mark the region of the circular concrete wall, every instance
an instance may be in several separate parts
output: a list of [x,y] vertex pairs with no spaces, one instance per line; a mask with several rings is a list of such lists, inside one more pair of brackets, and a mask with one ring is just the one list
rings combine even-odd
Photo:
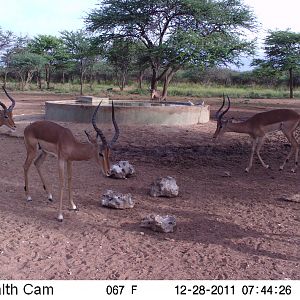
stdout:
[[[115,116],[118,124],[151,124],[174,125],[188,125],[201,123],[205,123],[209,121],[209,106],[205,105],[192,105],[188,102],[162,102],[156,103],[150,102],[119,100],[114,100]],[[48,120],[72,122],[87,123],[91,122],[91,118],[98,103],[85,103],[72,100],[67,100],[63,101],[46,101],[46,119]],[[97,123],[111,123],[111,101],[107,100],[102,102],[96,119]]]

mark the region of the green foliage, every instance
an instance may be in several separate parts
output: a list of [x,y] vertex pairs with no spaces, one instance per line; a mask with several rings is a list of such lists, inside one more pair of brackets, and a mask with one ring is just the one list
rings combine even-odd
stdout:
[[300,68],[300,33],[296,33],[288,31],[271,31],[265,40],[265,45],[264,49],[266,58],[264,59],[257,59],[253,61],[253,65],[264,69],[267,71],[272,72],[272,68],[274,70],[285,71],[291,68],[296,69]]
[[0,28],[0,52],[2,51],[11,44],[14,38],[14,37],[11,31],[3,31],[1,27]]
[[265,52],[269,63],[274,69],[285,70],[300,68],[300,33],[296,33],[288,31],[272,31],[267,37],[265,41],[266,46],[265,47]]
[[115,39],[128,38],[140,41],[144,47],[144,52],[151,66],[152,72],[151,88],[155,88],[157,81],[164,79],[168,82],[177,71],[187,64],[192,63],[204,66],[225,63],[238,63],[237,56],[244,52],[248,53],[252,51],[253,44],[242,39],[245,30],[252,30],[255,26],[255,19],[252,12],[239,0],[222,0],[218,1],[196,0],[171,0],[167,1],[159,0],[155,1],[149,0],[104,0],[98,8],[93,10],[86,19],[87,30],[96,33],[100,42],[109,42]]
[[300,33],[295,33],[288,30],[286,31],[270,31],[268,35],[265,40],[265,59],[257,59],[253,61],[252,65],[257,66],[258,73],[262,73],[266,74],[270,76],[274,76],[275,72],[274,70],[279,71],[289,71],[290,98],[293,98],[293,81],[294,71],[300,69]]
[[38,70],[42,68],[47,60],[41,55],[29,52],[20,52],[22,53],[17,53],[13,54],[11,59],[10,68],[14,69],[21,72],[29,72],[27,71],[33,72]]
[[62,40],[54,36],[48,35],[39,35],[32,40],[31,40],[28,46],[28,49],[30,52],[42,55],[48,60],[50,64],[53,64],[63,56],[65,55],[63,47],[63,43]]

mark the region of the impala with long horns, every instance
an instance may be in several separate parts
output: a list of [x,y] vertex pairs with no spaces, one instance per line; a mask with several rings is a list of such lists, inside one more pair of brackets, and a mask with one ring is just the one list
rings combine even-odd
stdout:
[[[112,104],[112,121],[115,129],[115,133],[111,141],[107,142],[106,138],[100,129],[96,126],[96,116],[101,103],[97,107],[94,112],[92,118],[92,124],[96,132],[96,136],[94,139],[86,130],[85,133],[89,143],[84,143],[77,141],[70,130],[53,122],[44,120],[35,122],[27,126],[24,131],[24,138],[27,154],[24,166],[25,186],[24,186],[26,197],[28,201],[32,200],[29,193],[28,180],[28,171],[32,161],[36,158],[34,162],[43,185],[44,189],[48,195],[48,199],[52,202],[52,195],[41,173],[41,166],[45,160],[48,154],[52,154],[56,156],[58,160],[59,180],[59,209],[58,220],[63,221],[62,207],[64,182],[64,166],[67,165],[68,193],[72,211],[78,209],[73,201],[72,192],[72,161],[86,161],[94,158],[97,164],[105,176],[110,176],[110,154],[111,148],[118,138],[119,134],[119,130],[115,118],[113,101]],[[38,150],[41,150],[37,158]]]
[[289,109],[277,109],[256,114],[245,121],[237,122],[230,119],[224,119],[224,115],[230,110],[230,100],[227,95],[228,103],[227,107],[222,113],[221,111],[225,104],[225,97],[223,94],[223,103],[216,113],[217,127],[213,137],[216,139],[221,136],[226,132],[235,132],[248,134],[253,140],[249,164],[245,170],[247,173],[252,168],[254,152],[255,152],[264,168],[269,168],[269,165],[265,164],[260,155],[260,151],[267,133],[274,131],[281,130],[291,144],[291,149],[283,163],[279,169],[282,170],[287,162],[295,151],[295,165],[292,169],[292,173],[296,171],[298,163],[299,144],[295,138],[294,133],[300,121],[300,116],[296,111]]
[[7,106],[3,103],[0,100],[0,106],[4,109],[0,111],[0,126],[2,126],[3,125],[8,127],[9,129],[14,130],[16,129],[16,126],[13,119],[13,110],[15,106],[15,101],[7,92],[4,86],[2,88],[9,99],[10,99],[12,103],[7,109]]

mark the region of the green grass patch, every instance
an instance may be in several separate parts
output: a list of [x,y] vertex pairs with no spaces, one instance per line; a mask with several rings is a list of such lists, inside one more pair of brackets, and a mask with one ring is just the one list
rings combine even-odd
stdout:
[[[204,85],[189,83],[171,83],[168,89],[168,96],[203,98],[222,97],[223,93],[233,98],[264,99],[289,98],[289,91],[287,87],[274,88],[258,86],[232,86],[210,85]],[[102,96],[109,95],[111,98],[114,95],[133,95],[150,96],[150,93],[148,89],[148,84],[144,84],[145,88],[140,89],[134,84],[127,86],[122,92],[118,86],[111,83],[105,84],[84,84],[83,89],[83,94],[86,95]],[[57,83],[52,83],[50,91],[45,89],[41,91],[45,92],[80,94],[80,85],[68,83],[63,84]],[[294,99],[300,99],[300,88],[294,89]],[[33,91],[40,91],[36,85],[33,84],[29,86],[28,90]],[[18,84],[14,83],[7,84],[13,89],[18,89]],[[160,86],[157,88],[162,92],[162,87]]]

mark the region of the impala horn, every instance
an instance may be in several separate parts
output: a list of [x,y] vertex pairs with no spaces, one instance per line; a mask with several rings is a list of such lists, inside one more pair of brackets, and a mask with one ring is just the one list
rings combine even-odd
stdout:
[[7,113],[7,108],[5,104],[0,101],[0,105],[3,109],[5,114]]
[[113,100],[112,103],[112,121],[114,125],[115,131],[115,133],[110,143],[108,144],[104,135],[102,131],[97,127],[96,122],[96,116],[102,101],[101,101],[95,110],[92,119],[92,124],[94,128],[97,133],[97,137],[98,136],[101,138],[102,142],[104,145],[108,145],[110,147],[116,142],[119,136],[119,129],[115,119],[114,107]]
[[2,86],[3,89],[8,98],[10,99],[12,103],[7,110],[7,111],[12,112],[15,106],[15,101],[7,92],[4,86]]
[[221,106],[217,112],[216,111],[215,118],[216,116],[217,120],[221,120],[223,116],[227,113],[230,108],[230,99],[227,95],[228,103],[228,107],[221,113],[220,113],[225,104],[225,96],[223,93],[223,102]]
[[115,118],[114,105],[113,100],[112,103],[112,121],[114,125],[115,131],[115,133],[110,143],[109,142],[109,147],[112,147],[113,145],[117,140],[119,136],[119,128],[116,122]]
[[102,102],[102,100],[98,105],[93,114],[92,119],[92,124],[97,134],[97,138],[99,136],[101,139],[103,144],[106,145],[107,145],[107,142],[105,137],[102,131],[98,128],[96,124],[96,119],[95,121],[97,113]]

